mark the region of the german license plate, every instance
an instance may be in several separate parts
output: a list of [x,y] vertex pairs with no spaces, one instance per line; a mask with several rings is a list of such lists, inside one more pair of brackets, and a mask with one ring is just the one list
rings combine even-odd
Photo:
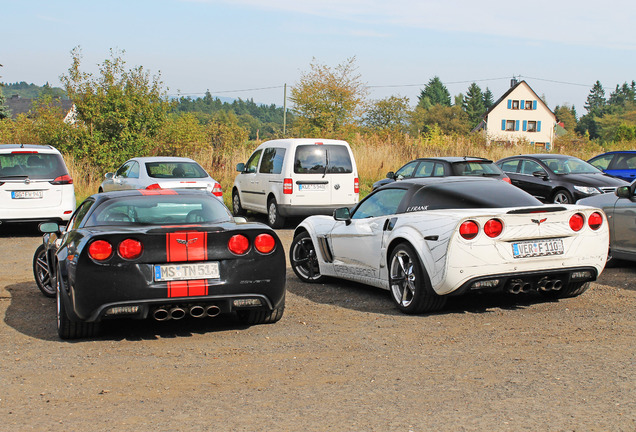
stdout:
[[43,191],[41,190],[36,190],[32,191],[12,191],[11,193],[12,199],[39,199],[43,198]]
[[196,279],[217,279],[220,277],[219,272],[219,266],[218,262],[200,262],[202,263],[184,264],[174,264],[154,265],[154,277],[155,281],[195,280]]
[[554,255],[562,255],[564,252],[564,247],[561,239],[554,239],[550,240],[540,240],[523,242],[513,243],[512,246],[514,258],[536,257]]
[[326,190],[326,184],[299,184],[299,191],[322,191]]

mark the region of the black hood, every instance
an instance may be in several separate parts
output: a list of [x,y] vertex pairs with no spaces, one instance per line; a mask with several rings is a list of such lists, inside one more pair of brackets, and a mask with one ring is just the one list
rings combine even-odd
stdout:
[[557,177],[577,185],[583,186],[602,187],[616,187],[629,185],[629,183],[623,180],[601,173],[595,174],[565,174],[557,175]]

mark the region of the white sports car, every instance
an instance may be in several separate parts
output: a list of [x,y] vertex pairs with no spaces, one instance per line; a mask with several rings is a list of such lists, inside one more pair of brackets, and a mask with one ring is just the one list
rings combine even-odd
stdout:
[[557,298],[580,295],[601,273],[607,260],[609,239],[608,226],[604,213],[598,208],[576,205],[546,205],[512,185],[494,179],[457,177],[417,179],[392,183],[373,192],[351,210],[347,208],[336,209],[333,216],[310,216],[296,228],[290,251],[290,261],[295,274],[303,281],[313,283],[320,282],[327,276],[356,281],[389,290],[400,311],[413,314],[437,310],[443,307],[448,296],[478,291],[501,291],[516,294],[534,291]]

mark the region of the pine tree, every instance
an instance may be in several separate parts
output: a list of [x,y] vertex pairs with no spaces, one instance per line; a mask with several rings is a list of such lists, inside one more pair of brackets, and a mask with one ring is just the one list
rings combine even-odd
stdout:
[[448,90],[437,76],[434,76],[425,86],[425,87],[421,92],[419,98],[418,106],[427,109],[434,105],[451,106],[451,98]]
[[492,93],[488,87],[487,87],[485,92],[484,93],[483,97],[484,101],[484,105],[487,111],[494,103],[494,98]]
[[585,108],[589,113],[593,113],[597,115],[601,114],[602,111],[606,104],[605,92],[601,83],[597,80],[592,89],[591,89],[586,101]]
[[463,109],[467,114],[472,128],[476,126],[481,122],[482,118],[486,111],[483,94],[480,88],[476,83],[472,83],[469,87],[463,103]]

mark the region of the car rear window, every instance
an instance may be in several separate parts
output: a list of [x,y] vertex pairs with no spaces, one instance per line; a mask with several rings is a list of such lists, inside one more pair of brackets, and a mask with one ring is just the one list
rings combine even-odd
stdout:
[[453,174],[461,176],[498,176],[502,175],[501,170],[492,162],[488,161],[464,161],[451,164],[452,166]]
[[182,225],[208,223],[218,223],[232,220],[232,216],[224,205],[214,198],[208,196],[174,195],[138,196],[125,197],[108,200],[98,206],[90,216],[85,226],[120,225],[156,225],[177,224]]
[[505,182],[494,180],[485,181],[441,183],[422,187],[412,196],[408,209],[419,210],[453,209],[466,208],[500,208],[511,207],[542,206],[541,202],[529,194],[520,189]]
[[154,178],[204,178],[208,176],[204,169],[198,164],[194,162],[176,162],[160,161],[158,162],[149,162],[145,163],[148,176]]
[[326,174],[344,174],[353,172],[353,168],[347,147],[342,145],[315,145],[301,145],[296,148],[296,152],[294,166],[294,172],[301,174]]
[[15,152],[11,153],[0,154],[0,177],[28,177],[31,179],[54,179],[68,174],[68,172],[61,155],[56,153]]

